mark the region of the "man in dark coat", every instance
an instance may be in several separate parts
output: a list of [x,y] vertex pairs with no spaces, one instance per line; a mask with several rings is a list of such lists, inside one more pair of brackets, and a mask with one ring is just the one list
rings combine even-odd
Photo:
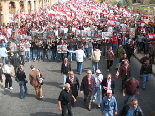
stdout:
[[95,80],[92,76],[92,72],[93,71],[89,70],[87,71],[87,75],[83,77],[81,84],[81,85],[80,89],[81,93],[84,93],[84,102],[88,101],[87,107],[90,112],[91,108],[91,104],[92,100],[95,90],[96,85]]
[[19,57],[18,57],[16,52],[14,52],[14,54],[11,58],[10,62],[14,67],[15,74],[17,71],[17,69],[20,65],[20,61]]
[[124,63],[120,68],[120,75],[119,75],[122,80],[122,89],[123,87],[123,86],[126,80],[129,79],[130,75],[131,77],[131,73],[130,64],[129,66],[128,61],[124,61]]
[[[71,71],[70,70],[69,75],[66,79],[66,83],[69,83],[71,87],[72,93],[75,98],[76,99],[78,95],[79,86],[79,82],[78,78],[74,75],[73,71]],[[74,102],[72,98],[72,107],[74,104]]]
[[130,112],[130,116],[144,116],[143,112],[139,105],[138,104],[138,100],[137,99],[133,99],[131,102],[131,105],[125,105],[122,109],[119,114],[119,116],[125,116],[129,115]]

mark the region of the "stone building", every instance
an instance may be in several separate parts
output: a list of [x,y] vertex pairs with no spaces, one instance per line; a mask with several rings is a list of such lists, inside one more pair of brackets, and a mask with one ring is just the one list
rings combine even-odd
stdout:
[[38,9],[42,7],[43,9],[46,6],[51,6],[53,4],[61,2],[58,0],[0,0],[0,25],[4,24],[6,25],[8,23],[13,22],[14,18],[13,20],[13,17],[20,12],[24,11],[25,13],[29,13],[34,10],[38,11]]

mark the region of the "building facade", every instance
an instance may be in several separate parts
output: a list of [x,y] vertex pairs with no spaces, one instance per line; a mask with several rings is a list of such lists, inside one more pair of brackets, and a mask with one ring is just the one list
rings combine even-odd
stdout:
[[45,8],[45,6],[52,6],[50,5],[58,3],[61,1],[57,0],[0,0],[0,25],[7,25],[7,23],[10,23],[14,21],[14,16],[19,13],[21,12],[25,12],[26,14],[30,13],[35,10],[38,11],[40,7],[41,8]]

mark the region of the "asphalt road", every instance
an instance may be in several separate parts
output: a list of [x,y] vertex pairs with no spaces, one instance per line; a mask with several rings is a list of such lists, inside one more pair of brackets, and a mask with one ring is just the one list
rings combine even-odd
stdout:
[[[38,61],[34,62],[26,63],[24,67],[25,71],[27,75],[27,80],[30,70],[30,68],[29,68],[31,64],[35,65],[36,68],[40,69],[43,73],[45,79],[44,82],[43,89],[44,99],[42,100],[37,100],[35,97],[35,92],[33,87],[28,83],[27,85],[29,90],[28,89],[28,93],[25,98],[26,99],[20,99],[19,96],[19,87],[18,82],[17,84],[13,78],[13,90],[8,90],[0,89],[0,116],[61,116],[61,113],[58,109],[57,104],[57,99],[62,88],[62,84],[63,80],[62,76],[60,72],[61,63],[44,61],[46,62]],[[149,112],[155,111],[155,103],[154,99],[155,93],[155,78],[151,77],[149,82],[147,84],[146,89],[145,91],[141,90],[140,91],[140,95],[138,95],[139,103],[141,107],[144,112],[144,116],[149,116]],[[96,108],[96,104],[94,102],[92,105],[92,110],[88,111],[83,103],[83,96],[79,91],[79,95],[76,103],[74,108],[72,109],[75,116],[101,116],[100,111],[100,110]],[[118,77],[118,79],[115,79],[116,87],[114,96],[116,97],[118,104],[119,111],[123,106],[123,99],[121,92],[121,81]],[[139,72],[141,64],[133,57],[131,59],[131,65],[132,71],[131,69],[132,76],[136,78],[141,81],[139,77]],[[81,81],[83,76],[85,76],[88,69],[91,69],[91,62],[92,61],[88,60],[84,62],[84,69],[82,75],[79,75],[75,74],[79,79],[81,83]],[[99,64],[99,68],[103,73],[104,77],[108,73],[106,70],[106,62],[102,59]],[[114,76],[116,72],[115,69],[115,62],[110,72],[113,76]],[[74,60],[72,63],[72,68],[74,72],[76,68],[76,63]],[[1,87],[5,84],[3,83],[2,82]]]

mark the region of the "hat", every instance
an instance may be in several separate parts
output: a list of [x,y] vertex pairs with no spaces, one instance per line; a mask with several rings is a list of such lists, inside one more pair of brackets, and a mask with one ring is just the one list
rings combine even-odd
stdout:
[[112,94],[112,90],[107,90],[107,94]]
[[102,72],[98,69],[97,68],[96,73],[100,73]]

